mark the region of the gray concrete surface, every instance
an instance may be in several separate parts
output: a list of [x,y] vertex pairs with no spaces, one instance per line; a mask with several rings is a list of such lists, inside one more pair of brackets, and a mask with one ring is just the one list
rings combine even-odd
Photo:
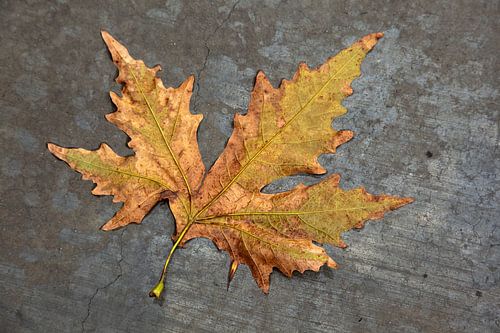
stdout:
[[[0,332],[500,332],[499,91],[499,1],[276,1],[4,1],[0,2],[1,211],[0,224]],[[228,257],[206,240],[197,240],[176,253],[167,283],[165,303],[159,304],[147,297],[148,289],[155,283],[174,229],[167,204],[159,204],[142,225],[108,233],[97,230],[118,208],[109,198],[90,195],[92,185],[48,153],[45,142],[95,149],[103,140],[125,155],[127,137],[102,117],[113,110],[107,91],[118,88],[113,82],[116,72],[99,34],[100,28],[109,31],[128,46],[133,55],[151,65],[162,63],[164,82],[177,86],[188,74],[195,73],[198,84],[191,109],[206,116],[198,133],[205,164],[211,165],[221,151],[231,131],[233,114],[245,112],[256,70],[263,69],[277,85],[281,78],[290,78],[300,60],[315,66],[366,33],[382,31],[387,34],[363,65],[364,75],[354,83],[355,94],[344,103],[351,110],[336,126],[354,130],[358,135],[335,155],[321,157],[330,172],[341,172],[345,189],[362,185],[374,193],[389,193],[415,197],[416,202],[357,232],[346,233],[347,250],[327,248],[340,265],[338,270],[323,269],[318,273],[296,274],[291,280],[275,271],[268,297],[260,292],[246,267],[239,269],[228,292],[225,287]],[[288,188],[299,181],[293,178],[270,186],[269,191]],[[316,178],[300,177],[301,181],[314,182]]]

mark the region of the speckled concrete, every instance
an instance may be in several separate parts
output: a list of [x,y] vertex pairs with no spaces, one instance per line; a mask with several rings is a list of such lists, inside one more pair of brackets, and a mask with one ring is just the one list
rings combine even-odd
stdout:
[[[0,136],[2,140],[0,198],[0,332],[232,332],[237,331],[260,332],[500,332],[499,93],[499,1],[237,1],[1,1],[0,6]],[[354,83],[355,94],[344,103],[350,111],[335,127],[355,130],[357,136],[335,155],[321,157],[328,170],[342,173],[344,188],[365,185],[369,191],[415,197],[415,203],[388,215],[383,221],[369,223],[364,230],[345,234],[349,249],[327,248],[340,265],[338,270],[323,269],[318,273],[297,274],[291,279],[274,272],[269,296],[262,295],[245,266],[239,270],[228,292],[224,287],[229,258],[206,240],[197,240],[176,253],[166,288],[166,301],[159,305],[146,296],[158,276],[174,227],[167,205],[160,203],[141,225],[106,233],[97,230],[118,208],[109,197],[94,197],[90,193],[92,186],[47,152],[46,141],[94,149],[104,140],[122,154],[128,154],[125,135],[102,117],[113,110],[107,91],[117,88],[113,81],[116,71],[99,35],[100,28],[109,31],[128,46],[132,54],[150,64],[163,63],[165,83],[176,86],[192,72],[198,79],[191,109],[206,116],[198,133],[205,164],[210,165],[220,153],[231,131],[233,114],[245,112],[256,71],[262,68],[277,85],[281,78],[290,78],[300,60],[314,66],[368,32],[383,31],[387,35],[363,63],[363,76]],[[286,189],[299,181],[314,182],[314,177],[300,177],[268,186],[267,191]]]

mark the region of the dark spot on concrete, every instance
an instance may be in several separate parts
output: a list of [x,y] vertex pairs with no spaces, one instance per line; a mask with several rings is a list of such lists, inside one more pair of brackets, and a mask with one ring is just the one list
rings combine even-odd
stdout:
[[16,316],[19,320],[20,321],[22,322],[23,320],[23,315],[21,309],[17,309],[15,313]]
[[476,294],[477,297],[482,297],[482,292],[478,290],[477,290],[475,294]]
[[358,320],[358,322],[361,322],[363,319],[361,316]]
[[422,276],[424,277],[422,278],[427,278],[428,276],[427,272],[426,274],[425,272]]
[[426,154],[427,158],[429,158],[433,157],[433,153],[431,151],[427,151]]

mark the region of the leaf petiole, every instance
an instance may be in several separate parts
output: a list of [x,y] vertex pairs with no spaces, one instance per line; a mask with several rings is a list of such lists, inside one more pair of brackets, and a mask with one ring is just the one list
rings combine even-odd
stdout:
[[194,220],[190,220],[182,230],[178,237],[178,238],[171,248],[164,265],[159,281],[151,291],[149,292],[149,296],[158,299],[160,298],[162,293],[164,289],[164,282],[167,269],[170,262],[173,254],[177,248],[192,224],[193,224]]

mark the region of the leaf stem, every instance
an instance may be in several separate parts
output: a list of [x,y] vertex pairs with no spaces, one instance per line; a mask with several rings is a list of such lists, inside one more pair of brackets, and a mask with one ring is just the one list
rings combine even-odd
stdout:
[[150,290],[149,296],[158,299],[160,298],[164,288],[164,282],[167,269],[171,260],[173,254],[178,247],[180,243],[191,226],[195,220],[189,220],[180,233],[176,241],[170,250],[165,262],[159,281],[151,291]]

